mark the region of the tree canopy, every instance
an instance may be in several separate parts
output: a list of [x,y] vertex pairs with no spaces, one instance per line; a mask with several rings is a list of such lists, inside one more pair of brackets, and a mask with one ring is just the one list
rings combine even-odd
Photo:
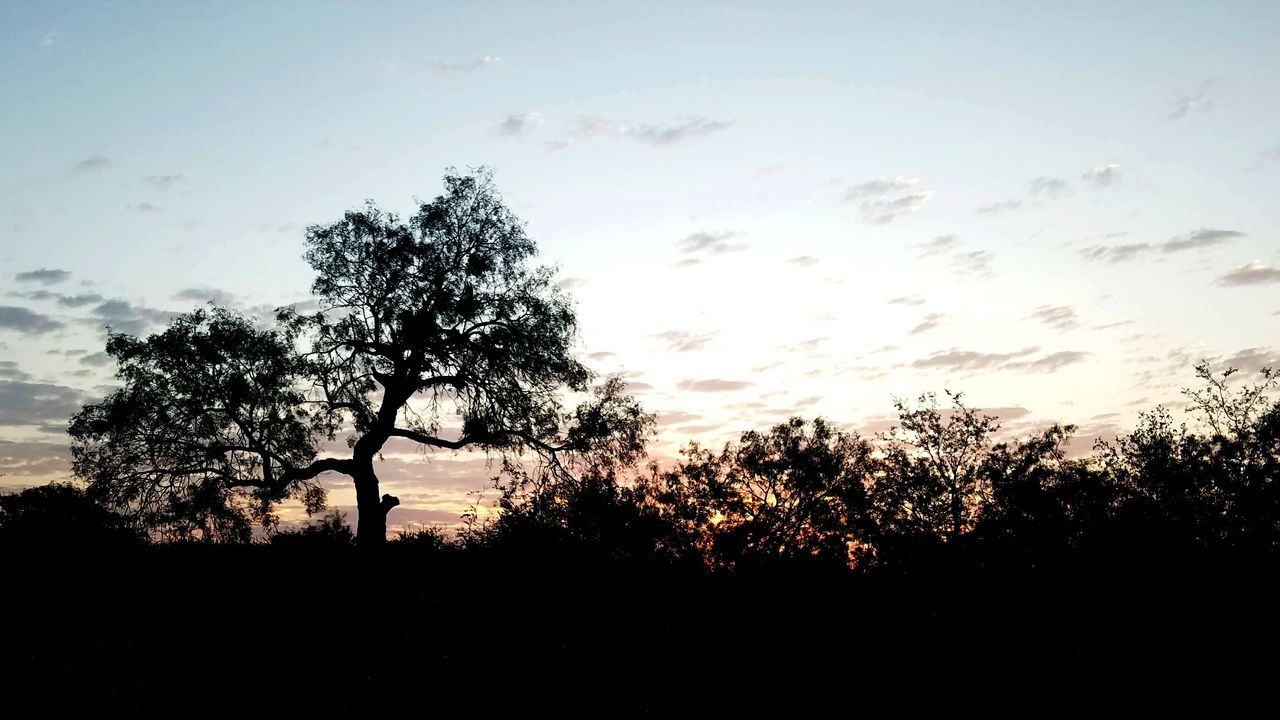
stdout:
[[[386,535],[386,515],[399,501],[380,492],[374,461],[390,438],[402,438],[433,448],[457,450],[474,446],[499,455],[510,470],[533,458],[537,473],[568,476],[585,461],[629,464],[641,455],[653,422],[615,377],[593,385],[594,375],[573,355],[578,328],[572,300],[554,283],[555,268],[532,264],[537,248],[497,193],[487,170],[445,176],[445,192],[404,220],[369,203],[331,224],[308,227],[305,257],[317,274],[312,287],[319,309],[307,314],[283,308],[274,327],[263,329],[227,309],[212,307],[178,317],[168,330],[144,340],[112,333],[106,351],[116,359],[123,387],[99,403],[86,406],[72,421],[76,470],[97,497],[175,536],[242,537],[254,521],[270,523],[276,502],[295,497],[313,511],[324,505],[324,492],[315,479],[326,470],[348,475],[355,483],[361,543],[381,543]],[[347,434],[350,453],[319,458],[321,443]],[[569,393],[586,397],[576,408],[563,405]]]

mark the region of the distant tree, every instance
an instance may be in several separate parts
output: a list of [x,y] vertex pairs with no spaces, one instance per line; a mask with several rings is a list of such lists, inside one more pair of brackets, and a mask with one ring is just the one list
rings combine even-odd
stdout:
[[667,472],[655,472],[647,482],[647,493],[690,533],[701,532],[713,562],[726,566],[783,558],[816,559],[848,566],[867,518],[866,482],[871,470],[872,447],[856,435],[838,430],[821,418],[809,422],[797,417],[763,432],[749,431],[717,453],[693,444],[683,451],[683,460]]
[[0,545],[33,553],[52,547],[64,547],[87,551],[98,548],[141,543],[146,538],[123,517],[105,508],[88,497],[81,489],[67,483],[55,483],[26,489],[17,493],[0,495]]
[[270,542],[274,545],[301,546],[325,546],[334,547],[351,546],[355,544],[355,535],[346,520],[345,514],[337,510],[331,510],[318,519],[296,529],[279,531],[271,535]]
[[999,428],[996,419],[966,406],[961,394],[947,392],[953,407],[941,409],[933,393],[922,394],[913,407],[902,400],[894,401],[900,423],[882,437],[879,467],[871,492],[872,502],[881,532],[890,535],[941,538],[953,542],[971,529],[989,498],[990,482],[983,469],[991,446],[991,436]]
[[[251,520],[270,520],[273,503],[293,496],[313,510],[323,506],[323,492],[314,480],[326,470],[351,476],[356,489],[360,544],[384,543],[387,514],[399,500],[380,492],[374,461],[392,437],[450,451],[473,447],[497,453],[509,469],[536,458],[541,473],[568,477],[592,457],[627,463],[639,458],[653,421],[615,378],[591,389],[592,373],[575,358],[576,318],[571,301],[554,282],[554,269],[530,264],[536,249],[520,221],[503,205],[487,171],[445,177],[445,192],[405,221],[370,204],[335,223],[308,228],[306,258],[317,274],[312,288],[320,308],[309,315],[283,309],[276,329],[262,330],[226,310],[203,310],[179,318],[168,331],[145,341],[113,334],[107,351],[117,359],[124,387],[99,404],[86,406],[71,425],[77,471],[102,496],[171,528],[222,537],[242,537]],[[320,440],[348,434],[349,455],[316,459]],[[566,393],[591,394],[572,410],[561,405]]]

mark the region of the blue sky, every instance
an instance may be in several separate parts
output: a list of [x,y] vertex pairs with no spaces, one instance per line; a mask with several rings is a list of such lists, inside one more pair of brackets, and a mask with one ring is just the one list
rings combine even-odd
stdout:
[[[492,166],[499,187],[578,298],[585,354],[600,371],[626,371],[662,422],[659,457],[690,437],[716,442],[796,413],[828,417],[868,431],[882,426],[893,397],[950,387],[1003,414],[1011,431],[1052,420],[1075,422],[1089,438],[1130,425],[1138,409],[1176,400],[1199,357],[1253,367],[1276,361],[1280,314],[1280,7],[1273,3],[831,3],[723,4],[128,3],[70,4],[9,2],[0,7],[0,381],[9,409],[0,412],[0,483],[21,486],[66,475],[58,412],[109,387],[111,369],[99,363],[104,323],[144,333],[210,297],[257,312],[306,298],[311,273],[301,258],[304,230],[370,198],[403,213],[437,193],[446,167]],[[450,481],[416,484],[403,516],[448,520],[483,469],[466,454],[433,457],[430,471]],[[421,457],[405,452],[385,474],[421,475]]]

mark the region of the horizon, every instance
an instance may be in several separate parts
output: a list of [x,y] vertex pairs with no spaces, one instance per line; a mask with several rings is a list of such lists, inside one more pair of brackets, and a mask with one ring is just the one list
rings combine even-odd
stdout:
[[[1280,215],[1279,8],[1263,3],[1224,10],[1149,4],[1009,12],[924,3],[912,9],[812,4],[799,13],[756,4],[687,11],[660,3],[603,13],[583,6],[448,13],[415,7],[244,5],[89,8],[13,5],[0,9],[0,133],[6,201],[0,209],[0,489],[70,478],[65,420],[112,385],[103,326],[145,336],[210,299],[267,319],[274,307],[308,300],[311,273],[302,257],[306,226],[334,222],[369,198],[404,216],[439,193],[445,168],[484,166],[577,303],[581,356],[600,373],[622,373],[660,426],[650,455],[667,459],[689,439],[712,446],[800,414],[871,435],[893,416],[892,398],[956,389],[1016,435],[1059,421],[1077,425],[1085,443],[1130,429],[1139,410],[1178,406],[1199,359],[1247,372],[1279,364]],[[385,485],[403,499],[391,522],[452,522],[488,478],[480,454],[396,451],[378,466]],[[331,505],[353,505],[350,481],[334,478]]]

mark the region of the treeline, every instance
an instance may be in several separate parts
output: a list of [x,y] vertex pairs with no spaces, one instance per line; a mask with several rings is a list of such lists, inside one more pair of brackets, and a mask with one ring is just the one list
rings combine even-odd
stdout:
[[622,483],[609,471],[576,482],[506,486],[497,520],[462,541],[493,544],[549,541],[609,554],[694,562],[721,570],[789,562],[866,570],[1001,565],[1026,568],[1098,560],[1160,562],[1259,559],[1280,549],[1280,403],[1269,398],[1280,375],[1264,369],[1258,382],[1242,382],[1234,369],[1216,373],[1203,364],[1196,369],[1203,386],[1183,391],[1194,427],[1178,423],[1165,407],[1141,414],[1136,428],[1077,457],[1068,452],[1074,427],[1056,425],[1023,438],[997,441],[998,422],[950,394],[950,408],[928,394],[913,404],[898,402],[898,426],[873,439],[837,429],[828,421],[793,418],[764,432],[750,431],[718,451],[690,444],[677,464]]
[[[793,418],[766,431],[750,431],[718,450],[690,443],[675,464],[640,471],[605,458],[589,459],[578,473],[526,475],[513,468],[499,483],[498,513],[481,522],[474,513],[460,532],[429,531],[400,536],[395,542],[443,550],[536,551],[692,566],[719,571],[782,565],[854,571],[952,569],[974,566],[1049,567],[1056,563],[1120,561],[1137,557],[1145,562],[1261,558],[1280,549],[1280,402],[1272,399],[1280,374],[1264,369],[1256,382],[1202,365],[1196,369],[1201,387],[1184,391],[1194,428],[1178,423],[1163,407],[1141,415],[1136,429],[1074,457],[1068,450],[1074,427],[1056,425],[1022,438],[999,440],[999,423],[952,394],[944,407],[933,394],[897,404],[898,425],[873,439],[842,430],[826,420]],[[145,530],[100,507],[70,485],[54,485],[0,498],[0,540],[57,544],[143,542]],[[331,514],[301,530],[276,530],[266,537],[274,545],[353,546],[355,537],[341,515]]]

